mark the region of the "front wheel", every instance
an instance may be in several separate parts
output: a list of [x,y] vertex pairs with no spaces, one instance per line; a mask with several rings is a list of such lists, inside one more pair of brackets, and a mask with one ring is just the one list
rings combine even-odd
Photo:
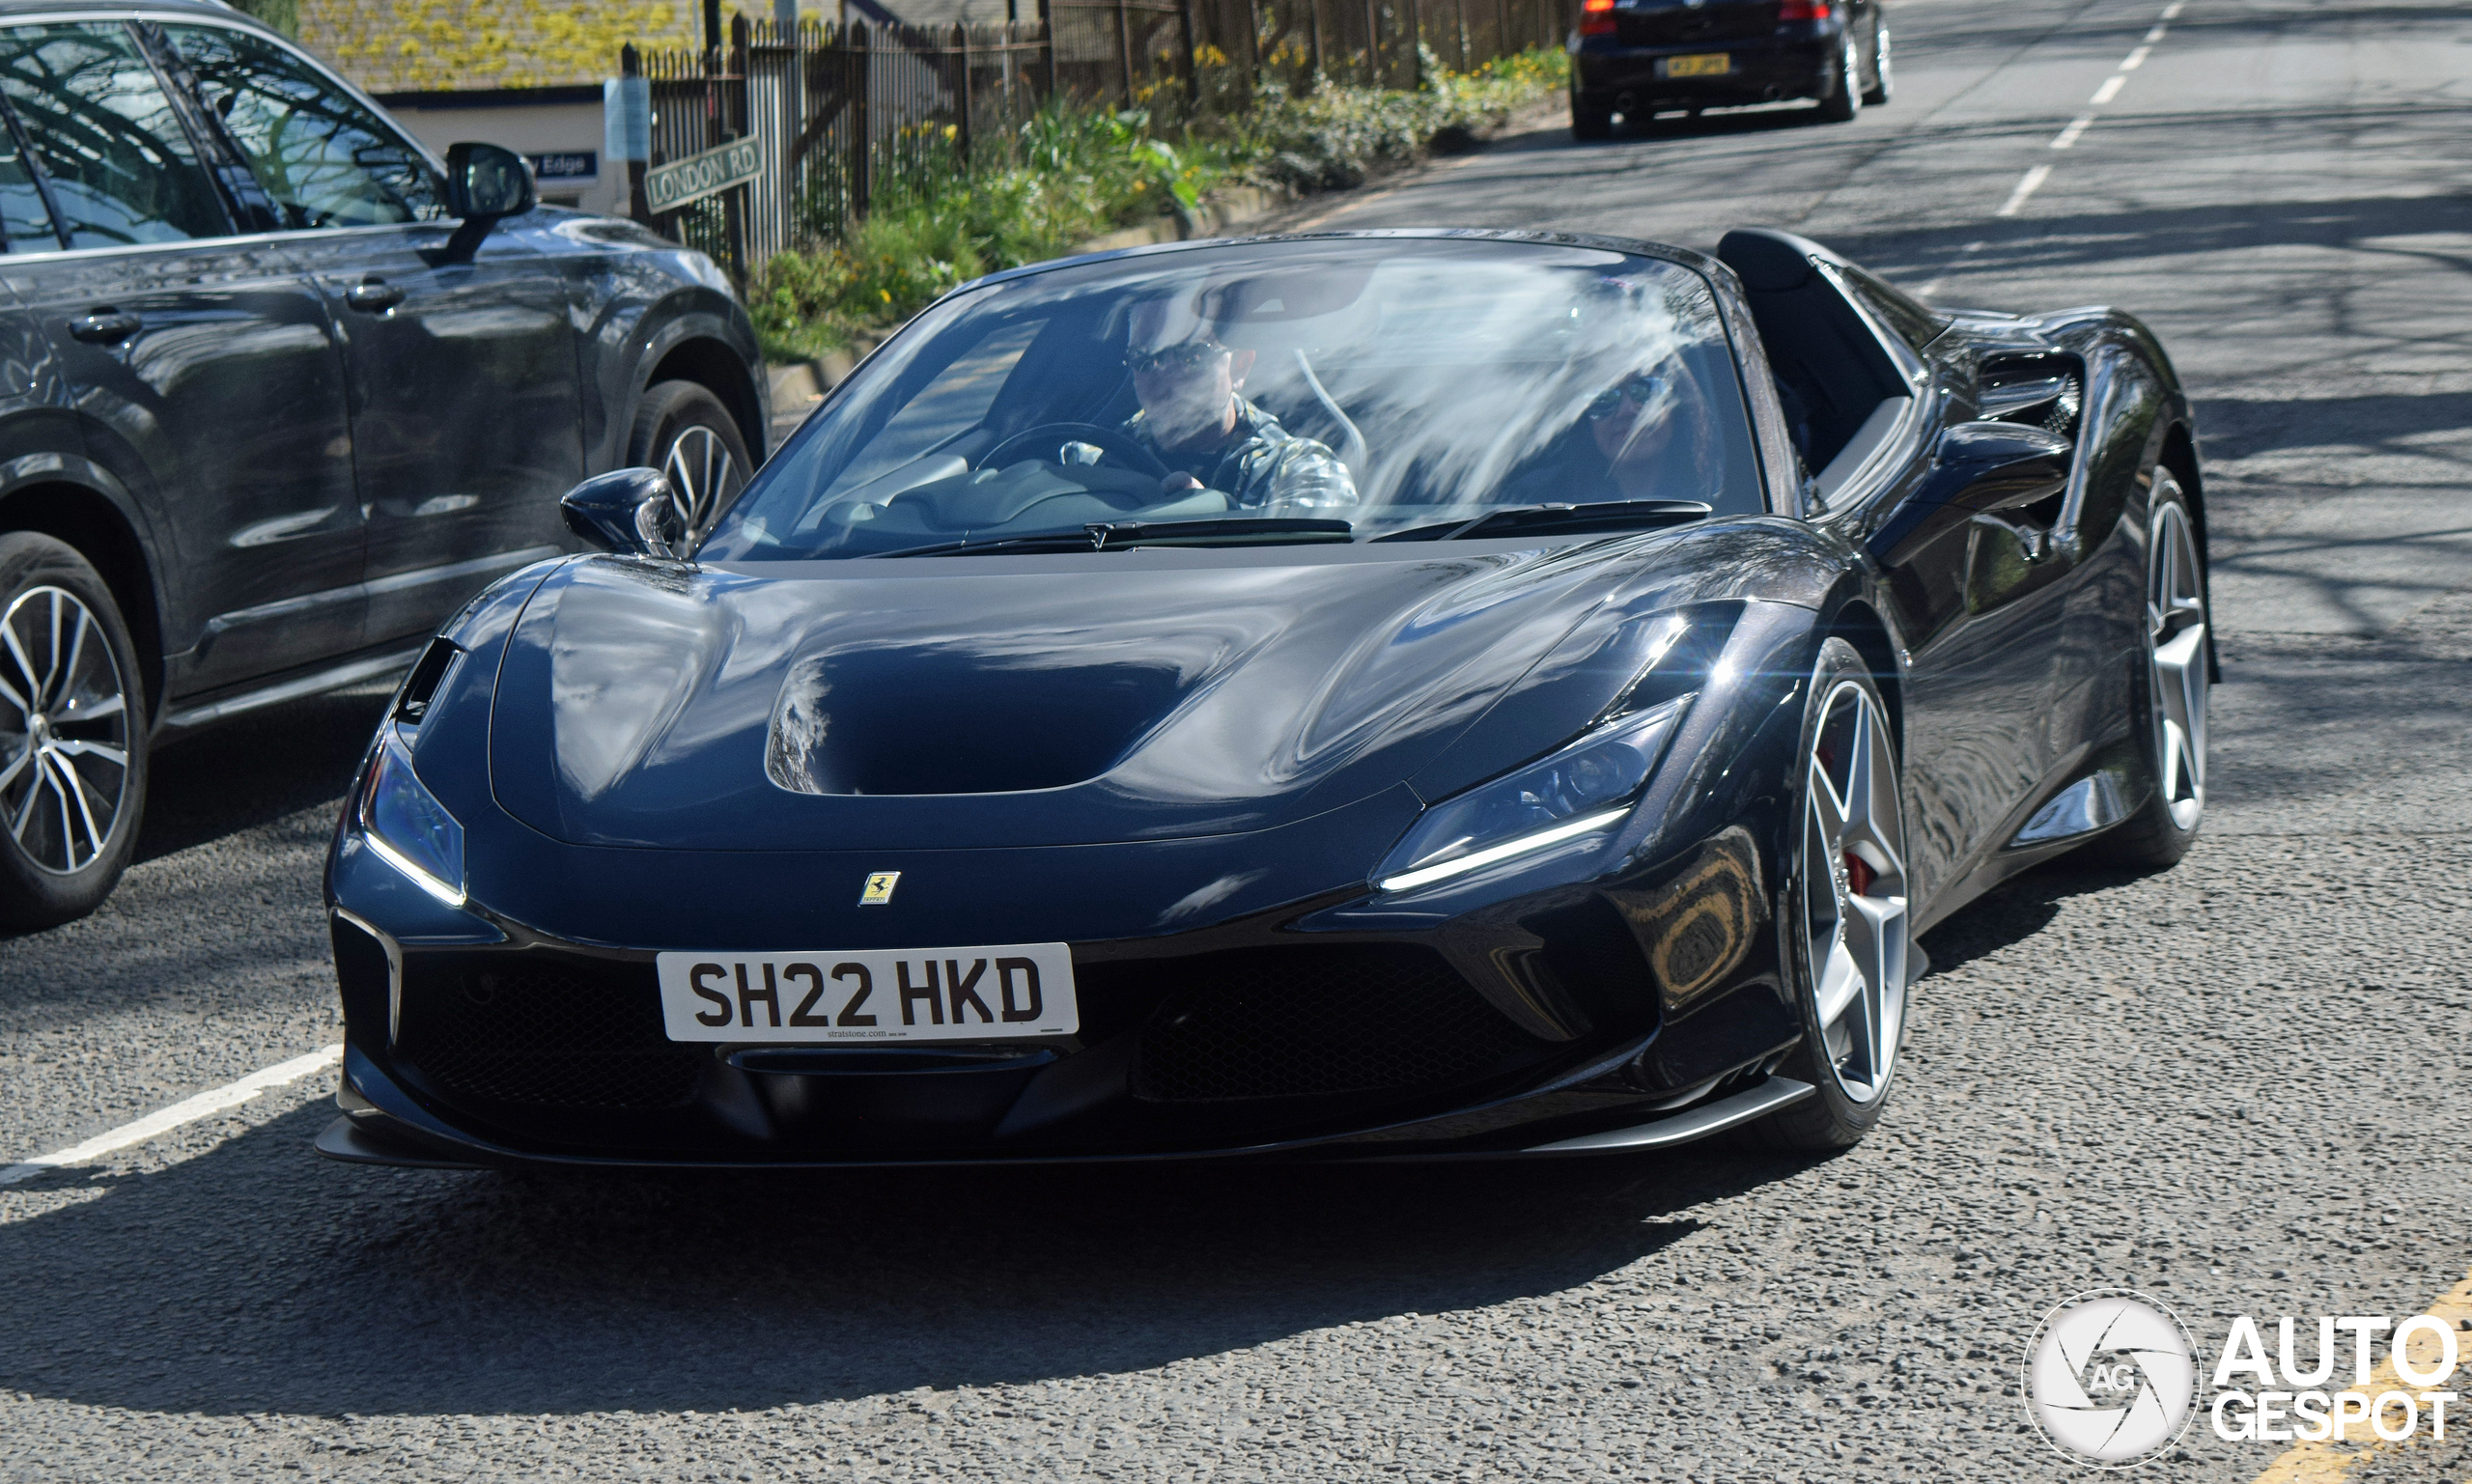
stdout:
[[753,472],[753,462],[734,419],[711,390],[690,381],[663,381],[647,388],[629,440],[631,463],[661,469],[673,490],[673,513],[684,547],[688,547],[707,531]]
[[2137,677],[2141,746],[2153,790],[2141,810],[2086,848],[2091,856],[2136,867],[2169,867],[2183,857],[2195,842],[2204,811],[2207,708],[2212,673],[2205,567],[2185,493],[2169,469],[2157,468],[2150,498],[2141,673]]
[[1824,640],[1812,677],[1802,736],[1799,825],[1781,927],[1784,963],[1802,1013],[1805,1037],[1784,1071],[1815,1086],[1816,1093],[1755,1125],[1754,1136],[1776,1146],[1807,1150],[1842,1149],[1860,1141],[1878,1120],[1892,1087],[1904,1022],[1911,942],[1910,896],[1901,777],[1888,714],[1867,660],[1843,638]]
[[26,929],[63,923],[93,911],[113,890],[132,854],[142,811],[147,766],[145,711],[135,649],[108,586],[76,550],[45,535],[15,533],[0,536],[0,922]]

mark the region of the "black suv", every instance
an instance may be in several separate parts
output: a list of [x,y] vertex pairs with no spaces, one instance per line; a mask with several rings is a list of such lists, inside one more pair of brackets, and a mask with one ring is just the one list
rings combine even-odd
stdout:
[[1609,138],[1615,114],[1637,123],[1662,111],[1702,109],[1802,98],[1817,99],[1813,116],[1825,122],[1850,122],[1863,106],[1887,104],[1893,89],[1892,37],[1881,0],[1581,0],[1581,18],[1573,42],[1570,98],[1573,134],[1582,141]]
[[458,146],[439,163],[358,91],[267,29],[218,4],[0,3],[0,920],[33,926],[88,912],[110,891],[129,854],[142,809],[149,742],[290,698],[399,671],[441,620],[507,570],[568,548],[557,500],[583,477],[628,464],[665,467],[690,527],[735,491],[765,449],[770,401],[751,324],[712,262],[630,223],[538,207],[523,161],[493,145]]

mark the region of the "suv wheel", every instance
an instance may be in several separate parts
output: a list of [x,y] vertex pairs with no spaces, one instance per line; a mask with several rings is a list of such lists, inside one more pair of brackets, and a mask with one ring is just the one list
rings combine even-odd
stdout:
[[707,388],[688,381],[664,381],[648,388],[635,419],[630,441],[630,463],[660,469],[668,476],[674,491],[674,518],[688,544],[702,536],[753,472],[753,462],[734,420],[719,400]]
[[116,602],[99,575],[73,548],[45,535],[0,534],[0,920],[16,927],[44,927],[88,914],[109,895],[131,856],[143,807],[147,764],[145,708],[135,649]]
[[1871,50],[1872,86],[1863,93],[1861,100],[1867,106],[1883,106],[1891,100],[1894,85],[1891,31],[1885,23],[1875,21]]
[[1863,103],[1857,45],[1849,35],[1845,42],[1836,65],[1837,74],[1833,91],[1821,99],[1815,115],[1820,121],[1836,123],[1850,122],[1858,116]]

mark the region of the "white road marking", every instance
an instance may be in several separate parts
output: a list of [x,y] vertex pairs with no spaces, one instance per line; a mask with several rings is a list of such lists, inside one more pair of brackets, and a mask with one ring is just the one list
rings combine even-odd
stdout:
[[2051,174],[2052,166],[2044,164],[2029,169],[2008,199],[1995,213],[1996,217],[2013,217]]
[[1941,274],[1925,284],[1917,292],[1917,295],[1928,302],[1945,282],[1948,276],[1965,266],[1965,260],[1984,250],[1987,245],[1987,239],[1977,239],[1964,245],[1955,259],[1951,262]]
[[159,1111],[59,1151],[0,1169],[0,1187],[14,1184],[49,1169],[88,1162],[128,1146],[145,1142],[179,1128],[251,1100],[267,1091],[338,1064],[343,1048],[338,1044],[270,1066],[219,1088],[197,1094]]
[[[2090,98],[2090,106],[2102,106],[2111,103],[2125,86],[2128,72],[2140,68],[2165,34],[2168,24],[2181,13],[2186,0],[2173,0],[2145,37],[2144,42],[2123,59],[2117,73],[2107,79]],[[2050,176],[2051,166],[2042,164],[2028,171],[1995,215],[2003,218],[2014,216]],[[2049,148],[2058,152],[2071,149],[2095,120],[2092,114],[2078,116],[2050,141]],[[1926,298],[1942,280],[1936,277],[1922,295]]]

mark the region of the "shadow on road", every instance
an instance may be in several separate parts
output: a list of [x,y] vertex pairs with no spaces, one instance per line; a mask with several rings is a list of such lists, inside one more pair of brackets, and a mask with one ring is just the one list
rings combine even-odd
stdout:
[[162,747],[151,760],[152,779],[136,859],[151,860],[285,817],[306,807],[341,800],[393,688],[388,685],[317,696],[264,711]]
[[[746,1409],[914,1389],[1128,1372],[1224,1353],[1319,1328],[1486,1306],[1586,1285],[1702,1229],[1674,1213],[1792,1174],[1798,1161],[1734,1150],[1558,1164],[1317,1168],[1219,1165],[857,1174],[513,1176],[362,1169],[317,1161],[306,1143],[332,1110],[321,1102],[151,1178],[90,1177],[102,1194],[0,1227],[0,1264],[12,1276],[1,1306],[0,1386],[89,1405],[147,1411],[530,1414],[598,1410]],[[38,1189],[77,1188],[78,1173],[65,1171]]]
[[[2472,266],[2455,243],[2472,223],[2472,205],[2450,195],[2381,195],[2258,204],[2233,213],[2211,205],[2039,215],[1987,231],[1980,227],[1840,231],[1828,234],[1828,246],[1896,282],[1920,282],[1946,271],[1980,238],[1984,250],[1970,259],[1968,271],[2063,283],[2087,268],[2119,270],[2122,264],[2227,256],[2265,248],[2318,247],[2456,273]],[[2303,261],[2292,273],[2232,269],[2206,281],[2206,306],[2218,322],[2272,324],[2278,338],[2290,333],[2272,312],[2353,284],[2361,265]],[[2232,121],[2177,113],[2107,125],[2106,147],[2120,154],[2161,154]],[[2347,110],[2347,126],[2426,129],[2432,137],[2461,130],[2468,111],[2455,108]],[[2299,122],[2241,117],[2258,128]]]
[[2075,897],[2101,893],[2130,884],[2152,872],[2134,868],[2114,867],[2065,855],[2002,883],[1923,936],[1921,941],[1935,973],[1948,971],[2034,937],[2057,918],[2065,902]]
[[1645,142],[1693,138],[1758,136],[1813,126],[1816,120],[1814,105],[1782,104],[1714,112],[1696,117],[1676,116],[1618,124],[1610,139],[1590,142],[1574,141],[1565,119],[1544,126],[1498,136],[1484,146],[1487,154],[1532,153],[1540,151],[1615,152]]

